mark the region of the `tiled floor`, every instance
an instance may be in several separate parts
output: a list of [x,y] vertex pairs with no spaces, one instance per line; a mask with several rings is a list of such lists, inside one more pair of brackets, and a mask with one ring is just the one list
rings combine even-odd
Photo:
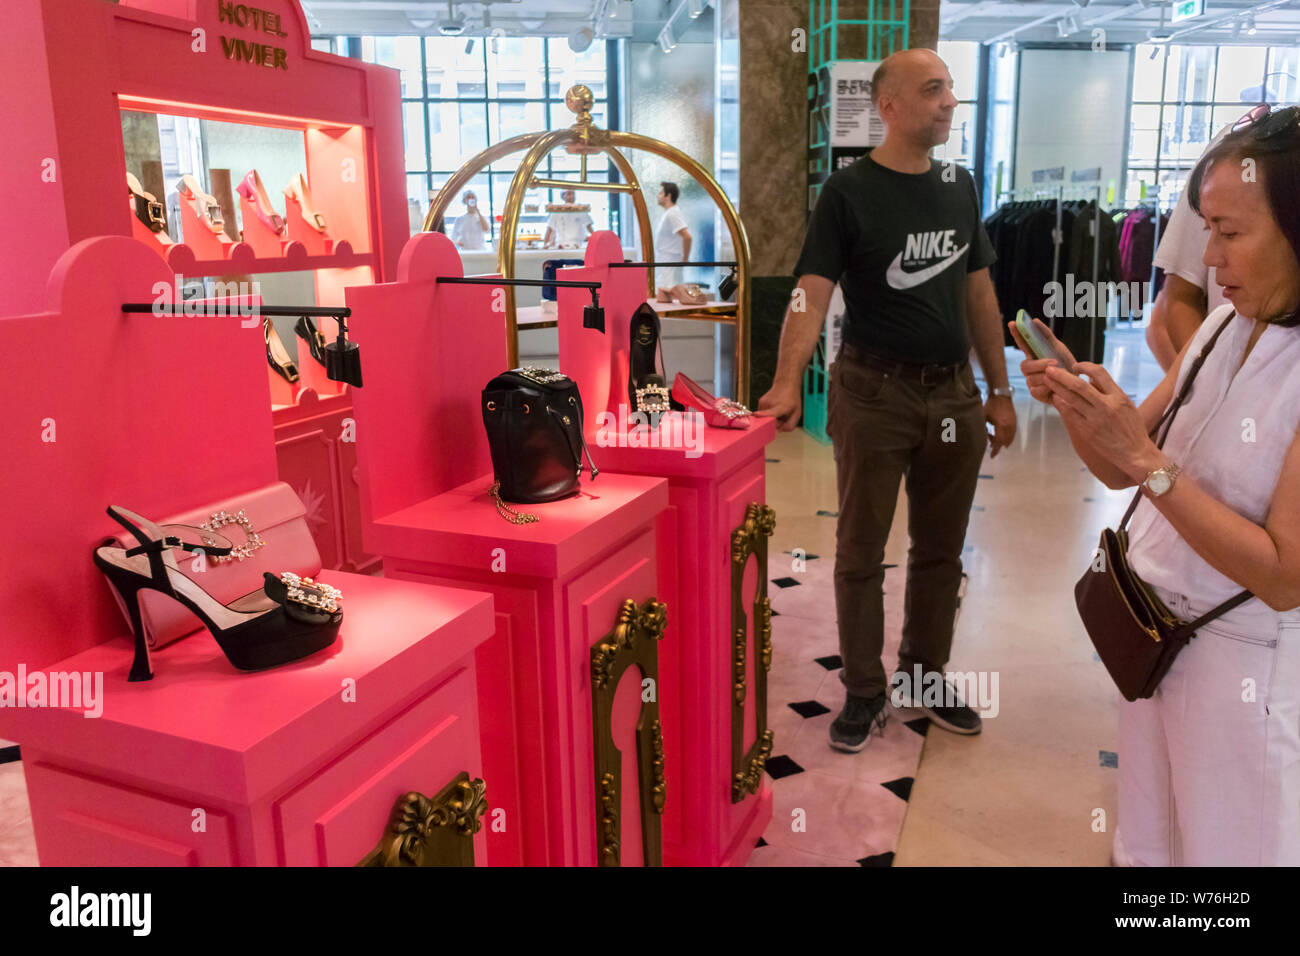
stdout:
[[[968,579],[949,670],[998,672],[999,711],[976,737],[955,736],[933,727],[922,737],[902,722],[916,713],[891,711],[885,734],[859,754],[839,754],[826,745],[827,728],[844,699],[835,673],[821,673],[813,658],[837,653],[830,574],[833,561],[836,496],[831,452],[801,431],[781,435],[769,451],[768,498],[778,515],[770,553],[785,558],[797,547],[820,558],[809,562],[800,587],[771,587],[775,654],[769,694],[770,725],[775,729],[774,755],[791,757],[805,772],[774,779],[775,816],[750,865],[889,865],[930,865],[1106,865],[1111,836],[1093,830],[1097,807],[1114,820],[1115,693],[1079,622],[1072,587],[1094,548],[1101,527],[1116,520],[1128,495],[1109,491],[1082,468],[1055,413],[1031,402],[1010,351],[1020,421],[1016,442],[982,467],[963,560]],[[1121,387],[1139,399],[1162,377],[1137,331],[1108,334],[1107,365]],[[901,569],[891,569],[886,574],[886,667],[894,664],[901,610]],[[906,498],[902,495],[884,560],[900,566],[906,563]],[[828,711],[805,719],[788,706],[812,699]],[[902,798],[881,785],[914,778],[908,797]],[[771,577],[802,577],[772,558]],[[795,808],[806,810],[806,829],[791,829]],[[912,721],[917,732],[929,722]]]
[[[968,580],[949,670],[998,672],[999,711],[976,737],[958,737],[892,710],[883,733],[858,755],[835,753],[826,744],[827,728],[844,697],[835,671],[837,648],[831,585],[836,499],[832,452],[801,431],[780,435],[769,451],[768,499],[777,511],[777,529],[770,545],[770,577],[796,579],[797,587],[772,586],[774,660],[769,685],[769,724],[774,731],[774,819],[750,863],[757,866],[961,865],[1106,865],[1111,835],[1093,830],[1096,808],[1115,819],[1115,693],[1078,620],[1071,593],[1104,525],[1116,520],[1128,495],[1107,491],[1077,462],[1057,415],[1032,402],[1022,388],[1016,399],[1020,418],[1016,444],[983,466],[963,558]],[[20,762],[0,763],[0,865],[31,865],[37,862]],[[1108,334],[1107,365],[1120,385],[1136,397],[1145,396],[1161,377],[1137,331]],[[887,667],[897,647],[902,575],[906,559],[906,500],[902,496],[886,552],[886,576]],[[805,570],[795,570],[791,552],[798,547],[810,556]]]

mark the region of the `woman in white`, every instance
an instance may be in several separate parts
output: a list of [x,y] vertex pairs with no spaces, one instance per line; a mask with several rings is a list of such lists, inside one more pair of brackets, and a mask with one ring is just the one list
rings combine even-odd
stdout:
[[[1246,588],[1256,597],[1199,629],[1150,699],[1120,703],[1119,820],[1111,858],[1120,865],[1300,865],[1300,515],[1300,172],[1300,107],[1265,116],[1231,134],[1201,159],[1188,184],[1189,198],[1209,230],[1205,257],[1230,303],[1210,314],[1142,407],[1134,407],[1101,366],[1078,362],[1072,375],[1050,359],[1022,362],[1032,396],[1058,409],[1081,461],[1111,489],[1143,485],[1143,496],[1130,527],[1132,567],[1182,620],[1193,619]],[[1210,352],[1161,450],[1148,435],[1173,398],[1198,353],[1222,325],[1225,329]]]

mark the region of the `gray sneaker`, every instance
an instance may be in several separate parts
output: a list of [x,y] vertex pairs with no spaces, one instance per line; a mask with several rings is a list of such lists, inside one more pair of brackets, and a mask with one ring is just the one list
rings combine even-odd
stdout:
[[873,698],[868,698],[847,694],[845,706],[829,728],[829,741],[832,748],[847,752],[858,752],[865,748],[873,723],[883,732],[888,717],[885,711],[887,696],[882,693]]
[[[963,735],[980,734],[982,727],[982,720],[978,713],[964,703],[960,695],[951,683],[939,677],[943,684],[942,701],[932,706],[924,704],[924,687],[920,691],[910,686],[912,675],[906,672],[901,671],[894,673],[890,683],[890,693],[895,696],[897,706],[919,709],[937,726],[950,732]],[[922,678],[928,686],[931,671]]]

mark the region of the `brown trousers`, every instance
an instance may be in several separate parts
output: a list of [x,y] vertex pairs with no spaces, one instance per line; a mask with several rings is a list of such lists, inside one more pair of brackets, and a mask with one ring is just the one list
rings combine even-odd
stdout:
[[844,684],[850,694],[871,698],[888,689],[883,662],[883,556],[894,515],[900,481],[906,479],[910,538],[899,667],[910,674],[917,663],[926,671],[943,669],[949,658],[962,569],[961,553],[987,439],[982,399],[969,362],[937,384],[925,384],[875,369],[843,355],[832,365],[828,399],[828,432],[834,443],[839,499],[834,580]]

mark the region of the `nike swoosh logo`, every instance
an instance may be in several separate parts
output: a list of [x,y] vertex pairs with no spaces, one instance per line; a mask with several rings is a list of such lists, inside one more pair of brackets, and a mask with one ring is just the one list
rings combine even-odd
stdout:
[[890,287],[900,290],[910,289],[920,285],[940,274],[957,261],[969,249],[969,243],[959,249],[946,259],[916,272],[905,272],[902,268],[902,253],[899,253],[887,269],[886,280]]

